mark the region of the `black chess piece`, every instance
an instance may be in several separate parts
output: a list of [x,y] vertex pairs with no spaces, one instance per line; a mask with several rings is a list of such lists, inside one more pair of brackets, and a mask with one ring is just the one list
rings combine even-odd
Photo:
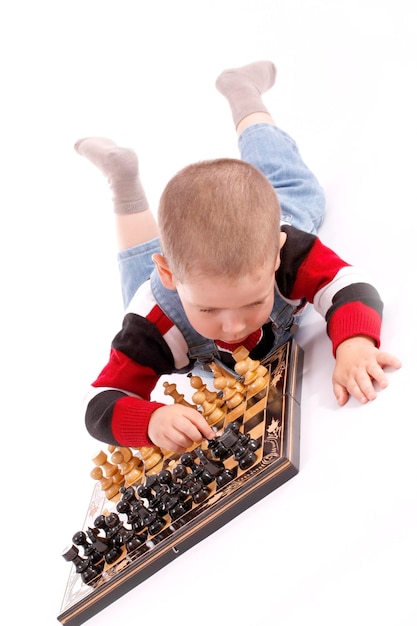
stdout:
[[253,465],[257,459],[255,452],[259,447],[259,443],[248,435],[240,432],[240,428],[238,422],[231,422],[226,427],[223,433],[209,442],[208,447],[217,458],[224,460],[232,455],[239,465],[240,469],[247,469]]
[[92,564],[88,558],[84,558],[79,555],[79,550],[75,545],[71,545],[69,548],[65,549],[62,555],[65,560],[74,564],[76,573],[80,574],[83,582],[89,585],[95,585],[103,570],[103,567],[97,564]]
[[121,500],[117,503],[116,508],[118,512],[126,514],[127,522],[135,533],[136,537],[143,543],[148,539],[148,531],[144,522],[144,517],[141,513],[144,507],[143,501],[138,499],[134,488],[132,487],[121,489],[122,496]]
[[97,550],[100,554],[105,555],[109,548],[109,542],[107,538],[100,535],[98,528],[92,527],[94,528],[89,527],[86,531],[86,533],[90,540],[95,550]]
[[108,548],[104,556],[106,563],[111,564],[121,557],[122,553],[120,538],[118,534],[118,528],[116,524],[113,524],[113,518],[110,518],[111,525],[109,526],[106,519],[106,516],[100,515],[95,519],[94,524],[95,528],[102,530],[105,532],[108,544]]
[[95,565],[103,560],[102,554],[95,548],[91,542],[89,542],[86,533],[82,531],[79,531],[73,535],[72,542],[77,546],[81,546],[84,552],[84,556],[88,558],[91,564]]
[[204,501],[208,497],[210,493],[210,489],[205,485],[201,478],[199,478],[190,473],[183,481],[183,486],[186,488],[194,503],[198,504]]
[[196,452],[203,470],[201,477],[207,485],[215,479],[218,487],[222,487],[233,479],[235,475],[233,471],[226,469],[224,463],[211,458],[200,448],[196,448]]

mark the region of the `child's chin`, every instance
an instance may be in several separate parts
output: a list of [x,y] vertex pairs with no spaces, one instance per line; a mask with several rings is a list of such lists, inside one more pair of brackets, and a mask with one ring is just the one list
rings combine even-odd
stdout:
[[244,336],[246,337],[235,339],[222,339],[222,342],[225,343],[233,345],[239,345],[243,343],[247,338],[247,336]]

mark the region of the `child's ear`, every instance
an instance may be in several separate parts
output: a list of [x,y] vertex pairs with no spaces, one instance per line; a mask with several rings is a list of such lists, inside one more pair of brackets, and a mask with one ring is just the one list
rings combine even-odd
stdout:
[[276,263],[275,270],[275,272],[278,268],[280,264],[280,257],[281,251],[285,243],[287,238],[287,234],[286,233],[281,231],[280,236],[279,250]]
[[174,279],[170,269],[164,256],[158,253],[152,254],[152,259],[157,269],[158,274],[163,285],[168,289],[175,290],[176,288]]

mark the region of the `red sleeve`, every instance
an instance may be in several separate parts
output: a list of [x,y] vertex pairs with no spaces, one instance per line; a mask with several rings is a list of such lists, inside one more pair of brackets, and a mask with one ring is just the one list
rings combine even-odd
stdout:
[[339,344],[353,336],[364,335],[374,340],[376,346],[379,348],[380,344],[381,318],[380,314],[373,309],[359,302],[351,302],[336,310],[328,324],[328,333],[332,342],[334,355]]
[[343,268],[350,265],[342,260],[335,252],[323,245],[319,239],[316,240],[310,251],[301,264],[297,273],[290,297],[296,299],[305,298],[312,304],[315,295],[322,287],[331,282],[338,272]]
[[117,401],[113,409],[112,430],[117,441],[122,445],[129,447],[153,446],[154,445],[150,440],[147,433],[150,418],[153,412],[158,408],[165,405],[157,402],[142,401],[137,398],[126,396]]
[[290,297],[296,299],[307,299],[325,319],[327,323],[327,331],[332,343],[334,355],[339,344],[352,336],[364,335],[372,339],[379,348],[383,304],[377,291],[367,280],[362,272],[358,269],[344,261],[317,238],[300,262],[294,276]]
[[148,399],[157,382],[159,377],[152,368],[141,365],[118,350],[111,348],[110,357],[107,364],[103,369],[96,380],[93,384],[94,387],[111,387],[123,390],[137,395],[144,399]]

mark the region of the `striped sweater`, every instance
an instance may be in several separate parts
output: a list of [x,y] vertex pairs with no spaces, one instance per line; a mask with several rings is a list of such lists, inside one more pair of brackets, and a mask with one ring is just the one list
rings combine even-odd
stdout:
[[[187,354],[188,348],[183,335],[157,305],[148,280],[137,291],[125,314],[121,331],[113,338],[109,360],[91,387],[86,399],[85,417],[87,430],[94,438],[109,444],[133,447],[153,445],[146,434],[151,413],[163,403],[149,400],[160,376],[173,373],[193,365]],[[289,226],[283,226],[287,239],[281,251],[281,263],[276,273],[276,283],[281,296],[296,306],[308,301],[323,316],[334,351],[341,342],[355,335],[369,336],[379,347],[383,304],[378,293],[359,270],[343,260],[316,237]],[[252,358],[259,359],[267,353],[272,331],[267,324],[245,340]],[[231,353],[237,346],[216,342],[223,360],[228,363]]]

